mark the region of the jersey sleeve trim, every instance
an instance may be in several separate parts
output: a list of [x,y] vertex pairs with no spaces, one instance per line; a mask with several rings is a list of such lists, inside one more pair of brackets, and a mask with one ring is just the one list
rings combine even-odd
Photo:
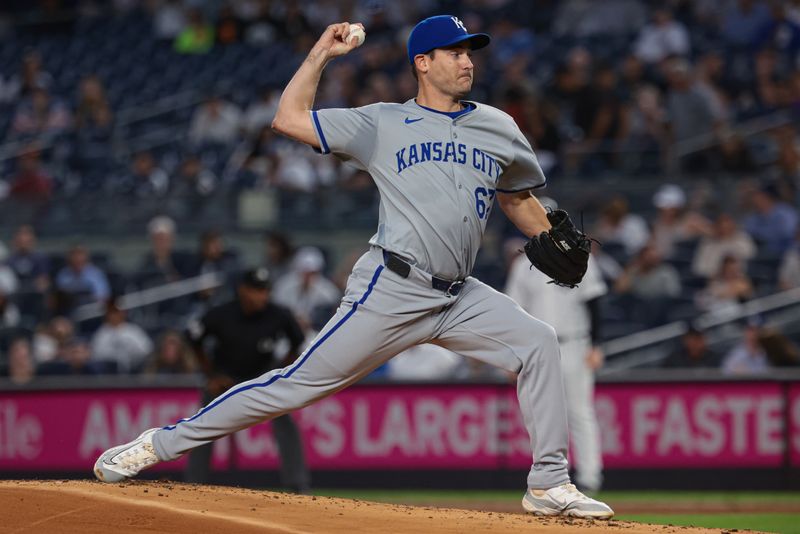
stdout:
[[318,138],[320,142],[320,154],[329,154],[330,150],[320,123],[317,112],[316,110],[312,110],[311,113],[313,121],[314,128]]
[[497,188],[496,189],[497,192],[506,193],[516,193],[521,192],[528,191],[545,187],[547,184],[547,180],[541,184],[537,185],[523,188],[510,190]]

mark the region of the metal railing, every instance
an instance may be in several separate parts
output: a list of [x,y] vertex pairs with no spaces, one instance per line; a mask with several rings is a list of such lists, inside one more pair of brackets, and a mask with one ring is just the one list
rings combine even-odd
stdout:
[[[665,345],[673,342],[688,330],[689,324],[685,321],[677,321],[604,342],[603,348],[608,360],[602,372],[606,374],[658,362],[665,356]],[[795,288],[748,301],[722,315],[712,312],[702,314],[691,323],[702,330],[710,330],[731,325],[746,318],[783,311],[791,311],[786,316],[777,318],[785,325],[800,322],[800,288]],[[722,334],[717,341],[731,337]],[[785,309],[795,307],[799,313]]]
[[[207,273],[194,277],[128,293],[120,297],[117,302],[120,308],[126,311],[186,296],[210,289],[215,289],[225,284],[226,280],[224,273]],[[73,313],[73,318],[77,323],[101,317],[104,313],[104,305],[98,302],[81,305]]]

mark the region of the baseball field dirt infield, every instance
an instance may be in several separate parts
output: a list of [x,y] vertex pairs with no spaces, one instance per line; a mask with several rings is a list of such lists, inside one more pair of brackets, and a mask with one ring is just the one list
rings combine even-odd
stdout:
[[212,532],[219,533],[423,533],[427,534],[444,533],[565,533],[578,531],[640,533],[651,532],[684,534],[720,531],[613,521],[539,518],[519,513],[502,513],[388,504],[336,498],[293,495],[226,487],[198,486],[164,482],[135,481],[119,484],[104,484],[86,481],[0,481],[0,533],[46,532],[50,533],[113,534],[149,532],[167,532],[172,534]]

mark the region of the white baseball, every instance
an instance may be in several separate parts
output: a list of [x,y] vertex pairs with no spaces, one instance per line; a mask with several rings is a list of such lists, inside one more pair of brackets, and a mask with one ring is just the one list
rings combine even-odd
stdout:
[[360,46],[364,43],[366,36],[364,29],[360,26],[356,24],[350,24],[349,29],[347,40],[350,44],[353,38],[357,39],[357,42],[356,46]]

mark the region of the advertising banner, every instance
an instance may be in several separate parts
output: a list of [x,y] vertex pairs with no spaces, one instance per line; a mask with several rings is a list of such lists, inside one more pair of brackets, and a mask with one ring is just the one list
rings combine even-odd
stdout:
[[[311,469],[528,469],[532,458],[528,436],[522,423],[512,385],[388,385],[354,386],[294,414],[302,431],[307,458]],[[787,411],[782,383],[694,383],[678,384],[600,384],[596,392],[596,404],[605,468],[756,467],[781,467],[788,438],[793,465],[800,465],[800,385],[790,385]],[[0,471],[72,471],[90,468],[98,454],[109,447],[129,440],[148,427],[169,425],[199,409],[199,393],[190,389],[116,389],[112,390],[0,392]],[[260,424],[216,443],[213,459],[215,468],[276,469],[279,457],[269,424]],[[181,468],[181,462],[157,467],[172,469]],[[787,420],[790,426],[788,435],[783,431]]]

